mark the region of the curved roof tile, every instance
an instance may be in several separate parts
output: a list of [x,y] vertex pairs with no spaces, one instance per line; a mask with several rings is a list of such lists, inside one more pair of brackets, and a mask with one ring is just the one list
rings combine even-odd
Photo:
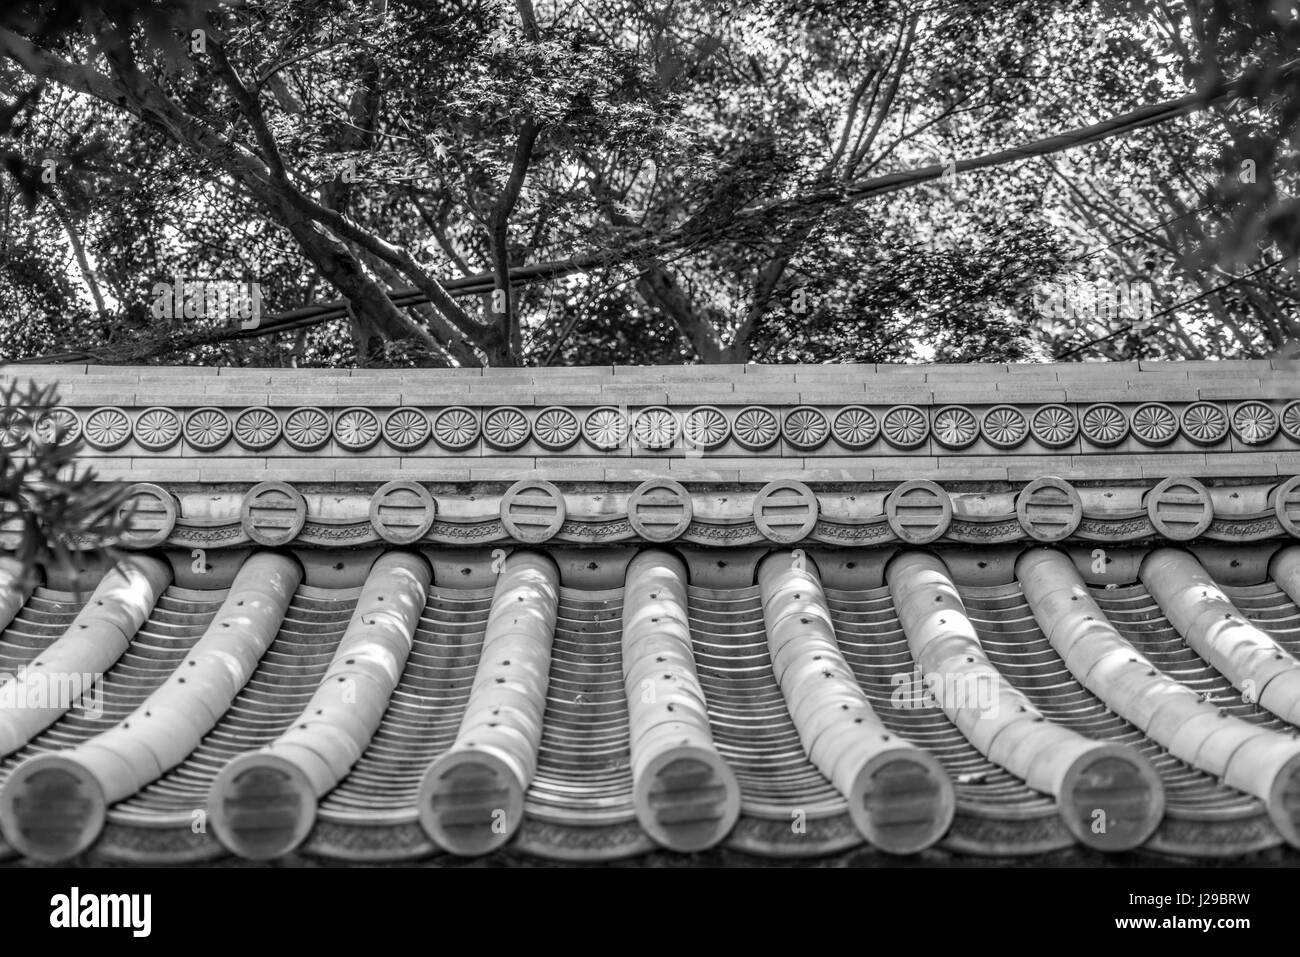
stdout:
[[[66,859],[88,846],[109,859],[196,861],[231,852],[258,859],[293,849],[349,860],[401,860],[446,850],[478,854],[511,841],[531,854],[589,861],[644,852],[656,844],[685,851],[720,843],[777,856],[824,853],[864,842],[907,854],[929,844],[988,853],[1025,853],[1077,842],[1107,850],[1133,846],[1217,855],[1297,840],[1300,750],[1293,727],[1241,694],[1177,632],[1158,604],[1161,586],[1088,584],[1087,551],[1037,547],[1021,555],[1012,581],[973,584],[959,553],[903,553],[881,572],[832,569],[839,588],[823,586],[816,557],[783,551],[764,561],[755,586],[689,584],[687,564],[669,552],[648,550],[627,563],[623,589],[562,585],[556,563],[541,554],[461,556],[499,569],[494,589],[430,580],[430,565],[416,553],[390,552],[375,561],[361,589],[305,584],[294,560],[267,551],[247,557],[229,589],[170,586],[167,561],[110,570],[78,613],[74,594],[35,587],[0,637],[7,664],[46,660],[92,623],[105,632],[99,700],[76,703],[0,765],[0,827],[13,849],[41,859]],[[1204,551],[1191,579],[1288,655],[1300,645],[1292,546],[1273,560],[1274,579],[1219,585],[1210,570],[1229,567]],[[990,700],[958,701],[924,677],[951,673],[988,683]],[[161,711],[168,717],[168,735],[148,722]],[[340,562],[367,561],[366,553],[336,553]],[[108,639],[133,630],[124,648]]]

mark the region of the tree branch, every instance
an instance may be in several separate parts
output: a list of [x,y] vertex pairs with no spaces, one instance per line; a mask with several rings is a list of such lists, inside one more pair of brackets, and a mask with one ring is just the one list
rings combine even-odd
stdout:
[[[518,364],[522,354],[522,345],[518,319],[513,308],[510,283],[509,221],[519,199],[540,128],[531,117],[525,117],[515,148],[510,174],[492,209],[489,219],[494,270],[498,283],[493,296],[501,296],[503,308],[500,313],[502,343],[504,350],[502,357],[508,364]],[[521,0],[521,5],[526,5],[527,0]]]
[[106,323],[110,320],[100,287],[91,267],[84,246],[68,213],[51,191],[43,195],[53,210],[54,215],[66,234],[78,264],[80,273],[93,298],[99,318]]

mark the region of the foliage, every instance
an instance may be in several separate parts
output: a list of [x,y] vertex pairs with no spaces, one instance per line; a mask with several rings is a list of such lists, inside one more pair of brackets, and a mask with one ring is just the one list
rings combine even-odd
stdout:
[[[1295,272],[1300,215],[1294,200],[1299,71],[1287,70],[1299,23],[1295,2],[1203,0],[1092,3],[990,0],[944,5],[884,0],[761,0],[752,4],[466,0],[457,4],[259,0],[234,8],[200,2],[86,4],[21,4],[0,18],[0,90],[8,182],[1,181],[0,353],[14,357],[66,350],[98,359],[272,365],[909,360],[1267,354],[1299,334]],[[177,277],[257,280],[269,314],[339,299],[348,307],[324,325],[240,340],[223,317],[161,321],[151,315],[152,289]],[[1193,92],[1204,100],[1184,115],[1070,150],[896,187],[888,178],[1021,145]],[[1033,289],[1046,282],[1150,282],[1158,317],[1148,326],[1104,316],[1055,323],[1035,311]],[[1240,75],[1244,99],[1227,105],[1213,96]],[[556,267],[526,281],[507,278],[551,262]],[[42,182],[42,161],[54,158],[58,178]],[[414,287],[424,305],[400,297]]]
[[125,489],[119,483],[101,482],[90,468],[76,462],[80,440],[67,442],[56,417],[47,414],[59,404],[55,386],[9,384],[0,389],[0,527],[19,539],[13,553],[27,567],[55,562],[68,568],[76,564],[76,552],[87,547],[111,552],[129,516],[122,513]]

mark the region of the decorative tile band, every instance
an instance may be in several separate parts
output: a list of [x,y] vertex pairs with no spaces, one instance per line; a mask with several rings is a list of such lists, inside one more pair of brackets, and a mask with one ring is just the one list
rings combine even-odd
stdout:
[[814,543],[851,547],[905,544],[918,546],[940,541],[990,545],[1014,541],[1119,543],[1147,539],[1243,542],[1300,535],[1300,475],[1283,482],[1209,488],[1191,477],[1170,477],[1148,488],[1077,489],[1058,477],[1045,477],[999,493],[950,491],[926,479],[903,482],[888,491],[815,490],[800,481],[780,480],[746,491],[690,490],[675,480],[660,478],[594,492],[527,477],[497,494],[434,495],[424,484],[399,479],[368,492],[329,493],[329,515],[312,513],[320,493],[307,494],[284,482],[262,482],[242,493],[223,493],[216,501],[206,492],[201,516],[187,517],[177,494],[158,484],[139,483],[128,490],[134,505],[126,546],[220,548],[254,544],[267,547],[437,543],[450,545],[647,542],[683,542],[720,546]]
[[82,437],[89,447],[106,453],[120,449],[132,439],[145,452],[164,452],[179,444],[199,453],[219,453],[231,443],[248,452],[264,452],[282,441],[296,452],[312,452],[333,441],[344,452],[362,453],[382,443],[399,453],[413,453],[429,443],[450,454],[467,451],[478,445],[497,452],[512,452],[531,440],[548,452],[611,453],[628,446],[645,453],[681,450],[705,455],[732,443],[742,451],[763,452],[783,439],[794,453],[836,455],[916,450],[932,441],[935,452],[961,452],[982,443],[992,451],[1053,451],[1078,443],[1081,451],[1110,450],[1130,437],[1144,447],[1163,448],[1181,438],[1202,449],[1234,441],[1245,446],[1261,446],[1280,436],[1300,445],[1300,400],[1276,402],[1250,400],[1226,406],[1211,402],[1071,405],[1061,404],[968,406],[946,405],[930,411],[913,405],[869,407],[865,405],[721,408],[713,405],[674,409],[662,406],[576,408],[551,406],[535,410],[501,406],[478,409],[465,406],[325,409],[308,407],[277,410],[261,406],[232,410],[204,406],[184,412],[161,406],[136,411],[112,406],[83,411],[61,406],[43,413],[34,423],[21,411],[11,411],[0,424],[0,449],[15,450],[33,429],[41,440],[68,444]]

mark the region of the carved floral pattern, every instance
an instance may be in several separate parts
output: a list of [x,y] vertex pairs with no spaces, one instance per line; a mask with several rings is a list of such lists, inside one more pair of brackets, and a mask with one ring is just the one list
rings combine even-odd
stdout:
[[747,449],[757,451],[767,448],[775,442],[779,433],[779,423],[775,415],[763,406],[749,406],[737,413],[732,428],[732,432],[738,444]]
[[944,407],[935,413],[932,429],[936,441],[947,448],[957,450],[968,447],[977,439],[979,432],[978,422],[973,414],[962,406],[953,405]]
[[434,421],[432,429],[433,437],[438,444],[451,451],[461,451],[471,446],[477,441],[479,434],[479,424],[477,416],[469,409],[462,407],[451,407],[441,411]]
[[626,440],[629,433],[628,417],[619,409],[611,406],[604,406],[594,410],[587,415],[583,425],[583,436],[595,448],[602,451],[610,451],[621,447]]
[[177,415],[170,409],[159,407],[152,407],[141,412],[134,425],[134,433],[137,441],[142,447],[151,451],[163,451],[175,444],[181,433],[181,424]]
[[1074,441],[1080,429],[1074,414],[1068,407],[1058,404],[1049,404],[1041,407],[1034,413],[1030,420],[1031,431],[1038,442],[1049,448],[1059,448],[1067,445]]
[[699,406],[689,412],[683,421],[683,435],[689,447],[709,450],[719,447],[725,443],[730,433],[730,426],[724,414],[717,408],[710,406]]
[[1222,440],[1228,432],[1229,424],[1227,415],[1219,406],[1208,402],[1196,402],[1184,409],[1181,418],[1182,430],[1189,440],[1202,445],[1212,445]]
[[847,448],[855,450],[869,446],[879,436],[879,426],[875,416],[865,406],[853,405],[842,408],[834,419],[832,425],[832,431],[837,442]]
[[234,440],[241,446],[251,451],[259,451],[269,448],[277,442],[281,433],[280,421],[273,411],[264,407],[253,407],[243,411],[236,417],[233,427]]
[[786,416],[783,428],[784,437],[795,448],[806,451],[815,449],[823,444],[830,435],[830,426],[824,414],[818,409],[807,406],[801,406],[790,411]]
[[528,418],[516,407],[504,406],[492,410],[484,420],[483,431],[487,444],[498,450],[507,451],[517,448],[526,442],[530,433]]
[[1300,442],[1300,399],[1289,403],[1284,409],[1279,418],[1280,429],[1293,441]]
[[224,412],[215,408],[201,408],[190,413],[185,420],[184,433],[185,439],[190,446],[201,451],[213,451],[224,445],[231,436],[231,424]]
[[897,448],[910,449],[920,446],[925,440],[929,432],[929,427],[924,413],[914,406],[905,405],[892,407],[884,416],[881,428],[886,441]]
[[679,432],[679,424],[676,414],[667,408],[656,406],[644,409],[637,413],[633,427],[633,434],[639,446],[653,450],[670,449],[676,440]]
[[312,451],[325,445],[331,435],[331,424],[328,416],[322,410],[312,407],[300,407],[292,411],[285,420],[284,433],[286,441],[293,447],[301,451]]
[[859,404],[830,410],[798,405],[786,411],[758,404],[742,408],[729,420],[728,413],[714,406],[697,406],[685,412],[662,406],[645,407],[632,415],[614,406],[597,407],[580,419],[570,408],[556,405],[539,410],[531,423],[525,411],[507,405],[487,409],[481,421],[476,410],[458,405],[432,411],[403,406],[384,413],[361,407],[344,408],[333,420],[325,410],[303,406],[284,414],[260,405],[236,411],[204,406],[183,415],[168,407],[152,407],[139,412],[133,423],[128,411],[107,405],[84,413],[63,406],[43,412],[33,425],[25,409],[10,410],[0,422],[0,448],[17,449],[33,427],[38,438],[48,442],[57,432],[68,445],[83,437],[91,449],[116,451],[134,435],[144,450],[165,451],[182,438],[198,452],[215,452],[232,437],[243,450],[263,451],[281,440],[303,452],[324,448],[333,434],[342,450],[362,452],[382,439],[399,452],[419,450],[430,438],[449,452],[470,449],[481,437],[487,447],[508,452],[524,445],[531,434],[541,446],[554,452],[569,448],[581,435],[594,450],[615,451],[632,438],[641,449],[664,450],[677,446],[706,451],[722,448],[731,439],[746,451],[764,451],[782,437],[796,450],[812,452],[833,438],[840,447],[858,452],[882,437],[897,450],[917,449],[932,435],[937,445],[953,450],[969,449],[981,435],[995,448],[1012,449],[1031,437],[1044,449],[1064,448],[1082,435],[1095,447],[1119,446],[1130,433],[1147,446],[1165,446],[1181,435],[1207,448],[1226,442],[1230,433],[1247,446],[1267,443],[1280,434],[1300,444],[1300,399],[1277,407],[1266,401],[1248,399],[1229,411],[1221,404],[1203,401],[1174,405],[1149,401],[1127,410],[1113,403],[1094,403],[1077,413],[1069,404],[1045,403],[1030,410],[1002,404],[981,409],[954,404],[937,409],[930,420],[926,410],[912,405],[895,405],[882,414]]
[[553,406],[544,409],[539,412],[533,424],[533,433],[538,443],[548,449],[555,451],[564,449],[573,444],[579,434],[579,424],[573,413],[561,406]]
[[28,415],[20,409],[0,409],[0,449],[11,451],[17,448],[25,441],[28,436],[31,425]]
[[383,436],[389,445],[400,451],[414,450],[424,445],[430,435],[430,426],[427,418],[419,409],[403,407],[395,410],[386,417],[383,426]]
[[1235,408],[1231,417],[1232,432],[1242,441],[1248,444],[1260,444],[1271,440],[1276,434],[1279,428],[1278,416],[1267,404],[1257,401],[1242,402]]
[[35,426],[35,433],[42,442],[64,446],[74,443],[80,434],[81,424],[74,411],[65,407],[55,407],[42,414],[38,419]]
[[995,407],[985,413],[982,428],[985,439],[992,445],[1001,449],[1009,449],[1019,445],[1026,439],[1029,429],[1028,423],[1024,415],[1016,408],[1004,405]]
[[377,417],[367,408],[353,407],[340,412],[334,423],[334,436],[343,448],[353,451],[363,451],[371,447],[378,441],[381,431]]
[[105,451],[109,451],[119,448],[127,442],[131,435],[131,423],[129,418],[121,409],[114,407],[102,407],[92,411],[86,418],[84,426],[84,434],[87,444],[94,448]]
[[1088,407],[1081,416],[1081,429],[1085,437],[1094,445],[1108,447],[1116,445],[1123,441],[1129,430],[1127,415],[1118,407],[1109,403],[1098,403]]
[[1179,425],[1178,418],[1169,407],[1161,403],[1145,403],[1135,410],[1132,417],[1132,427],[1134,435],[1142,442],[1150,446],[1159,446],[1169,443],[1177,436]]

